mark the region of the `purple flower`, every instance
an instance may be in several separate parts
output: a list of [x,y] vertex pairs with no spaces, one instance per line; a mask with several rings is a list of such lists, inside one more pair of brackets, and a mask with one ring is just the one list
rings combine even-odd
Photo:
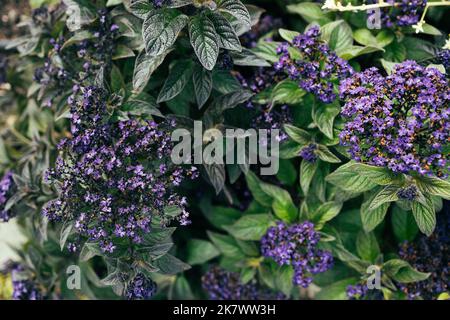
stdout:
[[206,274],[202,278],[202,284],[203,290],[207,293],[209,300],[284,300],[287,298],[281,293],[277,293],[261,286],[255,281],[251,281],[243,285],[240,281],[240,277],[239,273],[231,272],[224,270],[217,266],[212,266]]
[[[381,14],[380,18],[381,26],[389,28],[396,25],[400,27],[403,26],[410,26],[416,24],[419,20],[422,15],[428,0],[402,0],[398,1],[392,0],[387,0],[384,2],[395,4],[393,3],[397,3],[400,5],[393,7],[381,8]],[[378,16],[378,13],[374,10],[370,10],[367,12],[369,21],[375,24],[375,20]],[[368,0],[369,4],[379,2],[376,0]]]
[[300,156],[305,160],[312,163],[316,161],[317,160],[317,156],[315,153],[317,146],[317,145],[312,143],[307,146],[303,148],[300,152]]
[[306,221],[300,224],[296,224],[289,226],[283,222],[278,222],[276,226],[269,228],[267,232],[261,240],[261,252],[264,257],[272,258],[278,265],[292,265],[294,271],[293,284],[307,288],[313,280],[311,275],[325,272],[333,265],[333,258],[330,252],[322,250],[317,247],[320,240],[320,235],[314,229],[314,224],[308,221]]
[[279,61],[275,64],[274,68],[280,72],[284,71],[292,79],[298,81],[300,87],[306,91],[312,93],[321,101],[325,103],[330,103],[334,101],[336,97],[333,84],[351,75],[354,71],[347,61],[337,56],[336,53],[330,50],[327,44],[320,40],[320,28],[317,26],[311,26],[306,32],[295,37],[292,42],[292,47],[296,49],[301,56],[301,59],[291,57],[289,50],[290,47],[288,43],[284,43],[279,46],[277,51],[280,55]]
[[10,272],[11,274],[13,291],[12,298],[14,300],[43,300],[44,297],[36,282],[30,278],[30,276],[26,269],[21,265],[17,263],[10,263],[4,271]]
[[13,180],[13,175],[11,171],[7,171],[3,176],[0,181],[0,221],[4,222],[8,221],[16,215],[16,212],[10,209],[6,209],[5,207],[8,201],[16,191],[16,187]]
[[[59,145],[60,155],[57,159],[55,167],[46,174],[49,182],[60,182],[60,193],[58,198],[47,203],[41,211],[50,221],[69,220],[74,222],[75,229],[79,236],[98,243],[104,252],[114,252],[116,246],[114,242],[118,238],[125,238],[134,243],[141,243],[145,234],[151,232],[152,226],[156,219],[160,225],[164,226],[177,219],[183,226],[189,224],[189,215],[186,209],[186,202],[173,190],[187,177],[194,179],[199,175],[195,168],[187,169],[174,166],[170,159],[172,146],[170,130],[173,126],[149,121],[128,120],[115,122],[107,118],[106,105],[106,93],[101,89],[94,87],[79,87],[71,99],[72,137],[63,141]],[[178,209],[179,215],[175,217],[164,213],[167,207]],[[71,244],[70,250],[76,249],[76,244]]]
[[346,105],[342,108],[341,115],[348,120],[340,136],[341,144],[349,147],[349,153],[354,160],[378,166],[384,166],[395,172],[407,173],[416,172],[422,175],[427,174],[434,174],[441,178],[447,176],[449,155],[444,149],[448,144],[450,129],[449,114],[450,91],[447,78],[436,69],[423,67],[412,61],[406,61],[396,66],[392,74],[386,77],[382,76],[376,68],[370,68],[343,81],[340,86],[340,95]]
[[152,281],[152,280],[141,273],[138,273],[130,282],[127,287],[125,295],[128,300],[148,300],[152,298],[157,291],[157,287],[156,283]]
[[422,272],[428,272],[431,274],[429,278],[422,281],[402,284],[398,284],[399,289],[407,295],[408,299],[414,299],[418,298],[426,300],[436,299],[441,293],[448,292],[450,288],[450,269],[449,265],[450,257],[450,238],[449,234],[450,226],[450,207],[447,202],[444,206],[444,210],[437,214],[437,227],[433,234],[429,237],[421,235],[415,241],[401,243],[399,250],[399,254],[400,258],[410,263],[412,267]]

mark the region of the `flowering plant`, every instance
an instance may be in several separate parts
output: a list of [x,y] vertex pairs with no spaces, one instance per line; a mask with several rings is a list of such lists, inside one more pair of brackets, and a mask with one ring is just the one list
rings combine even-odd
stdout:
[[[339,2],[208,0],[43,0],[22,2],[21,13],[0,18],[0,222],[5,229],[19,227],[24,236],[12,240],[0,230],[0,299],[127,299],[131,300],[172,299],[252,300],[341,299],[364,300],[448,299],[449,212],[450,110],[449,67],[450,41],[443,11],[449,1],[355,1]],[[219,139],[238,127],[245,147]],[[257,164],[250,161],[255,146],[268,152]],[[277,163],[274,175],[264,175],[262,169],[268,159]],[[271,138],[253,140],[252,132],[268,132]],[[182,149],[183,162],[175,161],[174,153]],[[5,243],[14,242],[15,252],[2,248]],[[16,1],[5,0],[14,11]]]

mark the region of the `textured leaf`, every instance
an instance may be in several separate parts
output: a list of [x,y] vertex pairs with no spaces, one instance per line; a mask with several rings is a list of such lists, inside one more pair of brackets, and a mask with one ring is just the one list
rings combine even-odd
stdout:
[[186,15],[181,14],[177,11],[173,9],[161,9],[159,10],[154,10],[148,14],[143,24],[143,30],[142,28],[144,42],[147,53],[152,56],[157,56],[162,54],[174,44],[180,32],[186,25],[189,19]]
[[197,104],[199,109],[203,108],[202,107],[210,97],[213,85],[212,72],[200,67],[195,67],[193,75],[193,81],[196,98]]
[[208,70],[212,70],[216,63],[219,53],[219,38],[212,22],[204,14],[192,17],[189,23],[189,31],[191,44],[199,60],[204,67]]
[[429,236],[433,233],[436,225],[436,216],[433,203],[429,198],[426,198],[426,203],[424,204],[418,201],[414,201],[411,206],[412,208],[412,212],[414,216],[416,222],[421,232]]
[[365,231],[369,232],[371,231],[384,220],[384,218],[391,203],[386,202],[377,207],[376,209],[372,210],[369,209],[370,205],[376,194],[376,192],[370,194],[370,196],[362,205],[360,210],[361,212],[361,220]]
[[313,162],[305,161],[307,160],[302,160],[300,167],[300,185],[304,194],[307,195],[308,193],[311,182],[316,171],[318,166],[318,162],[317,161]]
[[191,62],[184,60],[178,60],[171,69],[169,75],[162,88],[157,99],[158,104],[159,103],[170,100],[180,94],[186,85],[189,81],[193,71]]
[[237,0],[219,0],[218,3],[218,10],[221,11],[225,12],[235,17],[240,23],[244,24],[249,28],[251,25],[251,18],[248,10],[244,4],[241,1]]
[[210,242],[205,240],[196,239],[192,239],[188,241],[186,252],[187,250],[187,256],[186,261],[191,265],[202,264],[218,256],[220,253],[216,247]]
[[214,12],[210,12],[207,16],[209,20],[213,23],[215,30],[218,36],[219,46],[225,49],[235,51],[242,51],[242,47],[233,27],[231,25],[221,14]]
[[227,227],[226,230],[232,234],[235,238],[243,240],[252,240],[259,241],[266,232],[269,227],[270,227],[272,220],[271,216],[268,214],[249,214],[251,215],[246,215],[241,218],[232,225]]

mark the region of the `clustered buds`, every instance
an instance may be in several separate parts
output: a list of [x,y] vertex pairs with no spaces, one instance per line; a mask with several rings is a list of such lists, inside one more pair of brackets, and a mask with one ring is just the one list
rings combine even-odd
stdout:
[[[394,7],[381,8],[381,14],[380,18],[381,26],[390,28],[396,25],[399,26],[410,26],[418,23],[427,3],[427,0],[385,0],[386,3],[399,4]],[[377,17],[378,13],[374,10],[370,10],[368,13],[368,18],[372,21]],[[378,3],[378,0],[369,0],[368,3]]]
[[127,287],[125,295],[128,300],[148,300],[153,297],[157,290],[157,286],[155,282],[143,274],[139,272],[130,282]]
[[287,298],[281,293],[276,293],[267,288],[263,288],[254,281],[244,284],[241,283],[240,278],[240,274],[238,273],[227,271],[217,266],[213,266],[209,270],[202,278],[202,286],[207,295],[210,300],[283,300]]
[[351,300],[383,300],[383,295],[382,291],[375,289],[369,289],[366,283],[359,283],[355,285],[351,285],[347,286],[346,293],[348,299]]
[[278,222],[276,226],[270,227],[261,240],[261,251],[263,256],[271,258],[280,265],[291,265],[294,270],[293,284],[306,288],[313,282],[312,275],[327,271],[333,265],[333,258],[330,252],[319,249],[318,244],[320,240],[320,234],[314,230],[314,224],[306,220],[305,222],[288,226],[288,225],[282,222]]
[[320,40],[320,28],[317,26],[311,26],[306,32],[295,37],[292,42],[292,46],[300,53],[301,58],[292,57],[289,51],[290,47],[289,43],[282,43],[277,49],[277,53],[281,55],[279,60],[274,66],[277,71],[283,71],[287,73],[291,79],[298,81],[300,87],[308,92],[312,93],[321,101],[325,103],[330,103],[334,101],[336,97],[334,90],[334,84],[338,84],[339,81],[351,75],[354,71],[347,61],[337,56],[337,54],[331,50],[325,42]]
[[[176,124],[172,123],[165,127],[152,121],[127,120],[115,122],[111,120],[105,120],[105,94],[98,87],[79,88],[70,100],[72,105],[72,137],[59,143],[60,155],[56,161],[56,167],[47,173],[47,179],[53,183],[58,182],[60,191],[59,198],[49,202],[43,209],[43,214],[51,220],[72,221],[78,234],[98,243],[104,252],[111,252],[115,251],[114,239],[124,238],[136,243],[141,243],[143,235],[150,232],[155,216],[161,225],[165,225],[177,218],[182,225],[189,224],[188,213],[185,208],[187,200],[173,192],[173,188],[179,186],[185,177],[197,178],[198,173],[195,167],[188,170],[174,166],[170,159],[172,146],[169,128]],[[176,218],[165,214],[167,208],[176,208],[177,213]],[[76,251],[77,247],[71,244],[69,248]]]
[[8,263],[7,267],[1,272],[7,272],[11,274],[13,292],[12,293],[12,300],[41,300],[45,298],[42,292],[39,288],[35,281],[32,280],[26,270],[23,266],[17,263]]
[[436,299],[442,293],[448,292],[450,288],[450,270],[449,266],[450,256],[450,240],[448,232],[450,229],[450,213],[449,208],[447,208],[437,215],[437,227],[434,233],[429,237],[422,235],[415,242],[406,242],[400,245],[399,254],[400,258],[407,261],[416,269],[423,272],[427,272],[431,274],[428,279],[422,281],[403,284],[399,284],[400,290],[404,292],[410,300],[418,298],[426,300]]
[[448,145],[450,130],[449,114],[450,90],[447,80],[443,74],[434,68],[425,68],[412,61],[405,61],[395,67],[391,75],[384,77],[375,67],[356,74],[342,82],[340,88],[340,96],[345,102],[341,115],[348,120],[340,136],[341,144],[349,147],[349,153],[354,160],[378,166],[384,166],[395,172],[407,173],[414,172],[421,174],[434,174],[440,177],[445,176],[448,169],[449,154],[443,150]]
[[317,144],[312,143],[305,147],[301,150],[299,155],[305,160],[311,163],[313,163],[317,160],[317,156],[314,152],[318,149]]
[[13,179],[13,175],[11,171],[7,171],[3,176],[0,181],[0,221],[4,222],[8,221],[15,216],[15,212],[10,209],[6,208],[6,205],[8,201],[14,193],[16,188]]
[[[250,99],[245,106],[250,109],[254,109],[259,112],[254,119],[252,119],[251,127],[258,129],[276,129],[280,130],[279,136],[277,138],[280,142],[285,141],[288,137],[283,128],[283,123],[292,123],[292,116],[288,105],[284,105],[277,107],[273,107],[267,104],[266,106],[257,104]],[[257,94],[268,88],[275,83],[283,80],[285,76],[276,72],[276,71],[271,68],[258,68],[254,73],[247,77],[245,77],[239,73],[236,76],[242,87],[251,91],[255,94]]]

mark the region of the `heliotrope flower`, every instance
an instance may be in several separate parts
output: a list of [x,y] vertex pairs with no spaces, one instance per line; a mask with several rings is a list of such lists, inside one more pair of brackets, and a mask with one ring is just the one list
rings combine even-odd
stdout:
[[62,50],[66,39],[62,35],[58,38],[52,38],[48,41],[52,49],[45,61],[43,66],[35,69],[34,76],[34,80],[50,91],[44,105],[51,107],[54,98],[61,95],[65,90],[69,89],[74,85],[79,85],[84,82],[88,78],[93,78],[100,69],[106,69],[110,66],[111,60],[115,47],[115,40],[118,35],[119,26],[112,23],[107,10],[99,10],[98,15],[99,19],[97,24],[88,31],[92,34],[92,38],[86,39],[78,43],[70,45]]
[[318,146],[316,144],[312,143],[305,147],[301,150],[299,155],[305,160],[312,163],[316,161],[317,160],[317,156],[315,153],[315,152],[318,148]]
[[450,71],[450,49],[442,49],[438,54],[438,59],[441,64],[443,64],[448,74]]
[[0,221],[4,222],[8,221],[16,215],[14,211],[10,209],[6,209],[5,207],[8,201],[14,193],[16,189],[13,179],[13,175],[11,171],[7,171],[3,176],[0,181]]
[[23,266],[17,263],[13,262],[12,263],[8,263],[6,267],[3,271],[11,274],[12,284],[13,289],[12,298],[14,300],[41,300],[45,298],[42,292],[36,282],[31,279]]
[[[99,243],[101,249],[106,252],[115,251],[114,239],[127,239],[134,243],[141,243],[144,235],[150,232],[152,224],[157,222],[164,226],[176,219],[183,225],[189,224],[186,199],[178,195],[174,190],[188,176],[194,179],[198,174],[196,168],[186,169],[173,165],[170,158],[172,147],[170,130],[175,124],[158,124],[152,121],[126,120],[116,122],[105,118],[105,94],[103,90],[95,87],[80,87],[71,99],[72,123],[72,138],[61,141],[59,145],[60,154],[56,161],[56,167],[47,173],[47,181],[58,184],[60,192],[58,198],[48,203],[42,210],[43,214],[52,221],[71,221],[76,231],[80,236]],[[73,251],[77,246],[70,242],[70,247]],[[169,207],[172,215],[164,214]]]
[[[288,137],[284,131],[283,126],[286,123],[291,123],[293,119],[288,105],[274,106],[257,104],[251,99],[246,103],[246,107],[256,111],[257,115],[252,120],[251,126],[256,129],[266,129],[270,130],[274,129],[281,130],[277,138],[280,142],[285,141]],[[285,76],[276,72],[273,68],[258,68],[251,74],[247,76],[244,76],[240,73],[235,74],[242,87],[251,91],[256,95],[261,92],[279,82],[283,80]]]
[[280,59],[274,66],[277,71],[287,73],[291,79],[298,81],[300,87],[306,91],[312,93],[321,101],[325,103],[331,103],[336,97],[334,90],[334,84],[338,84],[340,79],[341,80],[353,74],[353,70],[347,61],[337,56],[337,54],[331,50],[326,43],[320,40],[320,28],[315,25],[308,29],[306,32],[295,37],[292,42],[292,47],[296,49],[301,55],[301,59],[293,58],[289,52],[290,45],[287,43],[282,43],[277,49],[277,53],[280,54]]
[[[410,26],[418,23],[424,11],[425,7],[427,3],[427,0],[387,0],[384,2],[393,4],[395,3],[399,5],[392,7],[380,8],[380,13],[374,10],[369,10],[367,14],[368,14],[368,19],[373,23],[375,23],[375,19],[379,18],[381,26],[389,28],[395,26]],[[369,0],[368,3],[370,4],[374,3],[378,3],[378,0]]]
[[401,291],[405,293],[409,299],[414,299],[418,298],[427,300],[436,299],[442,293],[450,291],[450,268],[449,264],[450,258],[450,237],[449,233],[450,227],[450,213],[448,203],[445,210],[437,214],[437,227],[434,233],[429,237],[422,235],[415,241],[402,243],[399,250],[399,256],[411,264],[417,270],[431,273],[429,278],[422,281],[398,285]]
[[128,283],[125,295],[128,300],[148,300],[153,297],[157,290],[157,286],[155,282],[141,273],[139,273]]
[[227,271],[217,266],[212,266],[206,274],[202,278],[202,284],[203,290],[207,293],[209,300],[283,300],[287,298],[283,293],[276,293],[267,288],[263,288],[254,281],[244,284],[241,283],[239,273]]
[[355,285],[349,285],[346,290],[346,294],[349,300],[382,300],[383,296],[382,291],[375,289],[369,289],[366,283],[359,283]]
[[306,288],[313,282],[312,275],[327,271],[333,265],[333,258],[330,252],[319,249],[318,244],[320,240],[320,234],[314,230],[314,224],[308,221],[298,224],[288,225],[283,222],[278,222],[276,226],[270,227],[261,240],[261,252],[264,257],[271,258],[280,265],[291,265],[294,270],[293,284]]
[[157,9],[161,8],[165,6],[168,6],[172,4],[172,0],[151,0],[151,2],[154,8]]
[[425,68],[412,61],[405,61],[395,67],[391,75],[384,77],[375,67],[356,74],[342,82],[340,88],[340,96],[346,102],[341,112],[342,116],[347,119],[344,129],[339,136],[342,144],[349,147],[349,153],[354,160],[378,166],[385,166],[393,171],[402,173],[415,172],[422,174],[434,174],[440,177],[445,176],[448,169],[449,154],[443,150],[448,143],[450,129],[449,114],[450,90],[446,77],[435,68]]

